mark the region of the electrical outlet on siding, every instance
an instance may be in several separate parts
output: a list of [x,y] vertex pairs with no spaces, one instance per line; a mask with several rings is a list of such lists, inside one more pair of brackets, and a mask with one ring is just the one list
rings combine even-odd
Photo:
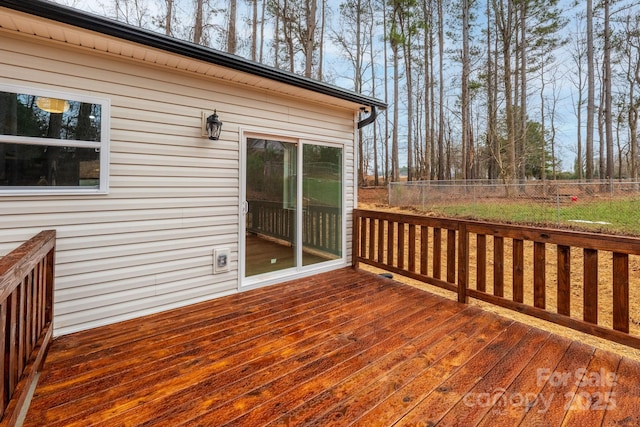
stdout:
[[229,271],[230,257],[230,248],[214,248],[213,253],[213,262],[214,274],[216,274]]

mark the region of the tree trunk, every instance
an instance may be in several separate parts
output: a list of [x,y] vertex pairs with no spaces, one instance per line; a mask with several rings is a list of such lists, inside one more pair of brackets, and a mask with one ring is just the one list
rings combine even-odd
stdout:
[[[525,160],[527,151],[527,63],[527,50],[528,46],[527,39],[527,1],[520,1],[520,28],[521,32],[520,43],[520,91],[521,95],[520,108],[519,110],[520,114],[519,120],[520,124],[520,150],[521,154],[519,159],[520,165],[520,169],[519,176],[521,180],[525,180],[526,170]],[[544,133],[543,138],[544,141]],[[544,176],[544,168],[543,173]]]
[[463,179],[474,179],[473,172],[473,146],[471,138],[470,119],[470,97],[469,88],[470,66],[469,31],[469,19],[470,9],[469,0],[463,0],[462,5],[462,43],[463,47],[462,52],[462,80],[461,84],[462,112],[462,121],[461,119],[462,131],[463,163]]
[[393,110],[394,108],[393,117],[392,145],[391,162],[392,160],[391,179],[394,182],[399,181],[399,169],[398,130],[397,122],[399,124],[399,87],[400,83],[399,74],[399,55],[397,43],[392,42],[391,47],[392,47],[394,83]]
[[513,15],[512,2],[508,1],[506,8],[502,0],[500,0],[500,7],[496,9],[496,23],[501,35],[503,60],[503,64],[505,101],[505,106],[507,125],[507,142],[508,164],[507,169],[503,168],[506,180],[514,180],[516,177],[516,149],[515,126],[515,115],[513,103],[512,73],[511,66],[511,60],[512,52],[511,45],[513,33]]
[[258,0],[252,0],[252,29],[251,52],[251,60],[256,62],[257,58],[257,50],[258,16]]
[[165,22],[165,34],[169,36],[173,35],[172,34],[172,30],[173,10],[173,4],[174,0],[165,0],[166,7]]
[[321,0],[321,23],[319,39],[319,47],[318,51],[319,55],[318,62],[317,78],[320,82],[324,80],[323,72],[324,50],[324,42],[326,19],[326,0]]
[[262,0],[261,16],[260,25],[260,38],[259,57],[259,61],[260,63],[264,63],[263,55],[264,51],[264,36],[265,20],[266,6],[267,0]]
[[423,50],[424,62],[423,66],[424,80],[424,93],[423,97],[424,119],[424,170],[423,175],[425,179],[431,179],[432,168],[431,155],[432,140],[431,135],[432,128],[430,118],[430,90],[431,85],[430,70],[430,48],[431,50],[429,35],[431,31],[431,10],[428,4],[428,0],[423,0],[422,6],[423,8],[423,16],[426,21],[426,27],[423,34]]
[[[429,41],[428,45],[429,53],[428,65],[429,69],[429,111],[430,115],[429,119],[429,123],[430,165],[430,179],[433,180],[437,177],[439,164],[437,157],[436,140],[436,118],[435,75],[435,60],[434,25],[429,25],[428,29],[429,35],[428,37]],[[433,14],[430,12],[429,16],[430,23],[433,24]],[[433,7],[431,6],[429,11],[433,12]]]
[[[378,123],[376,119],[373,123],[373,150],[374,186],[379,186],[378,139]],[[374,9],[371,1],[369,1],[369,12],[372,23],[369,26],[369,30],[368,39],[370,56],[369,60],[371,65],[375,63],[373,42],[374,38],[374,27],[373,23],[375,20]],[[372,96],[377,96],[376,91],[376,80],[375,67],[371,66]],[[324,6],[324,0],[323,1]]]
[[541,162],[541,179],[543,183],[543,188],[545,188],[544,184],[546,180],[546,139],[545,135],[546,131],[545,124],[545,102],[544,93],[545,89],[544,70],[545,61],[544,58],[541,62],[540,76],[541,76],[540,102],[541,106],[540,105],[541,111],[540,115],[541,127],[542,141]]
[[196,44],[201,44],[203,28],[203,0],[196,0],[195,21],[193,35],[193,42]]
[[227,38],[227,52],[235,55],[237,47],[236,44],[237,37],[236,30],[237,8],[237,0],[230,0],[229,3],[228,17]]
[[405,63],[405,77],[407,93],[407,174],[407,181],[413,181],[414,169],[413,131],[413,112],[414,102],[413,89],[412,66],[412,51],[411,46],[412,40],[411,36],[410,23],[405,21],[403,30],[404,40],[403,46]]
[[445,54],[444,47],[444,22],[443,1],[438,1],[438,35],[439,57],[439,104],[440,102],[439,115],[438,144],[438,180],[445,180],[445,160],[444,133],[445,129],[444,116],[444,58]]
[[594,178],[594,129],[595,107],[595,79],[593,25],[593,0],[587,0],[587,53],[587,113],[586,136],[586,144],[585,171],[586,179],[590,180]]
[[[388,108],[385,112],[384,137],[385,160],[384,163],[384,179],[385,183],[388,183],[390,176],[389,142],[389,121]],[[384,96],[385,104],[388,104],[388,44],[386,39],[383,46],[384,58]],[[387,6],[384,0],[382,1],[383,19],[383,26],[384,34],[388,34],[387,21]]]
[[494,73],[493,69],[494,59],[494,51],[492,51],[492,36],[491,13],[490,2],[487,2],[486,7],[487,24],[486,28],[487,46],[487,61],[486,86],[487,105],[486,114],[487,120],[486,143],[488,151],[488,169],[487,174],[488,178],[492,180],[498,178],[498,162],[496,157],[499,153],[495,136],[495,120],[494,113],[495,109],[494,102],[494,95],[495,91],[494,86]]
[[313,63],[313,58],[315,50],[315,38],[316,24],[317,4],[317,0],[307,0],[306,23],[307,28],[306,33],[306,44],[305,51],[306,55],[305,60],[305,69],[304,73],[305,77],[312,77]]
[[612,80],[611,57],[610,11],[610,4],[611,0],[604,0],[604,61],[603,65],[604,71],[603,73],[605,97],[604,102],[604,116],[605,126],[606,148],[607,155],[606,164],[606,178],[613,179],[615,174],[614,167],[614,150],[612,114]]
[[605,115],[603,109],[605,102],[605,85],[603,84],[600,91],[600,105],[598,109],[598,124],[599,146],[599,179],[604,180],[606,177],[606,151],[605,122]]

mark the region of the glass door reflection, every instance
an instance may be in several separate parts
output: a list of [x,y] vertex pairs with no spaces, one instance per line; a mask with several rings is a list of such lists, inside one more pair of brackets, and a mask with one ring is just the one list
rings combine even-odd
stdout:
[[246,199],[248,206],[248,211],[245,217],[245,277],[297,267],[296,243],[297,169],[297,144],[267,139],[248,138],[246,158]]

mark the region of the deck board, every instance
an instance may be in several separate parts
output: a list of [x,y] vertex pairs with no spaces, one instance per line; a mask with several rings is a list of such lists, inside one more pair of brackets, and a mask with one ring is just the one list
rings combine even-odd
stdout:
[[[218,425],[240,426],[355,425],[367,426],[408,425],[575,425],[637,425],[640,402],[640,363],[588,346],[372,274],[349,268],[301,279],[63,337],[53,342],[24,426],[103,426],[126,425],[139,426]],[[603,386],[593,381],[578,387],[577,372],[592,375],[605,371],[615,374],[616,382]],[[587,397],[597,397],[608,392],[615,402],[599,412]],[[570,380],[560,384],[556,374],[570,374]]]

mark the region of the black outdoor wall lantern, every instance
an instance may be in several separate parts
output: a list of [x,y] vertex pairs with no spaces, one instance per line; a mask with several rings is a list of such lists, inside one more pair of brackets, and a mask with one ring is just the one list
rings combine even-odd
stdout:
[[206,121],[206,125],[208,136],[210,140],[218,140],[219,138],[222,126],[222,122],[219,119],[215,109],[213,114],[207,117]]

